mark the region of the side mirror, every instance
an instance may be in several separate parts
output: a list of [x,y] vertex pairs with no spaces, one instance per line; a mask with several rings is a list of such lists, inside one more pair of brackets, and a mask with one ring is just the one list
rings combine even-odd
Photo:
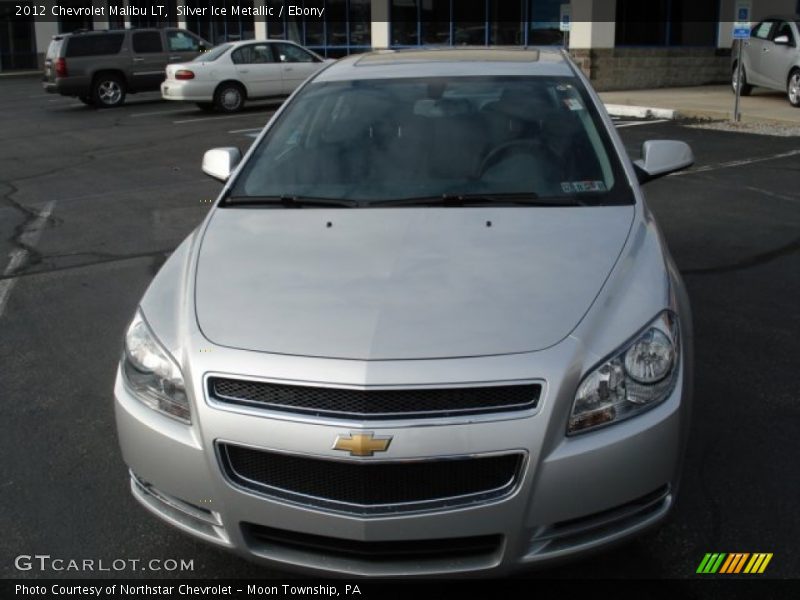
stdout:
[[225,147],[208,150],[204,155],[202,165],[202,169],[204,173],[220,181],[225,182],[229,177],[241,160],[242,156],[240,150],[235,147]]
[[640,183],[644,183],[691,166],[695,160],[691,149],[686,142],[670,140],[650,140],[645,142],[642,147],[642,159],[633,162]]
[[774,38],[773,42],[778,45],[789,45],[790,41],[788,35],[781,35]]

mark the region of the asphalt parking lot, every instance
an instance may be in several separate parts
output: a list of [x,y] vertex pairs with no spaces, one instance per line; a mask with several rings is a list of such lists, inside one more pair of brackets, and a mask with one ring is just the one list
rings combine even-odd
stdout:
[[[200,222],[221,186],[200,172],[201,155],[208,147],[237,145],[244,150],[271,113],[271,105],[260,105],[233,116],[208,115],[191,106],[162,103],[154,95],[135,96],[121,109],[96,111],[73,100],[44,94],[34,78],[0,80],[0,404],[3,502],[0,571],[2,577],[78,576],[82,573],[16,571],[13,557],[36,553],[68,558],[193,559],[193,572],[109,572],[102,576],[269,577],[283,576],[186,537],[145,512],[129,494],[127,473],[118,451],[113,418],[112,385],[124,330],[145,288],[172,249]],[[673,122],[621,122],[619,130],[630,152],[637,157],[642,141],[653,138],[683,139],[691,144],[698,160],[692,169],[649,184],[645,192],[686,282],[692,300],[696,334],[696,380],[694,417],[681,492],[676,508],[664,526],[616,549],[526,577],[690,578],[706,552],[773,552],[767,577],[800,577],[797,554],[800,430],[798,367],[800,312],[800,140],[686,128]]]

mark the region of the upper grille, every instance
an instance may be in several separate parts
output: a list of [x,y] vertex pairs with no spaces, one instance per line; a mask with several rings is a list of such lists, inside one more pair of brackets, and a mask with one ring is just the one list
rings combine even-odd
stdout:
[[536,408],[541,392],[541,386],[537,384],[525,384],[479,387],[365,390],[305,386],[215,377],[209,377],[208,382],[209,397],[219,402],[260,407],[275,410],[341,418],[372,419],[392,419],[418,417],[437,417],[475,414]]
[[387,462],[368,460],[338,460],[286,454],[223,443],[218,443],[221,466],[233,484],[269,495],[309,505],[362,514],[413,511],[470,504],[504,496],[512,490],[517,480],[524,456],[520,453],[473,457]]

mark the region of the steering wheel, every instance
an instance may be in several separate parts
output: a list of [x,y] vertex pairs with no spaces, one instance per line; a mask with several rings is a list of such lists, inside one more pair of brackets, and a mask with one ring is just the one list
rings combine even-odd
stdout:
[[481,163],[479,170],[479,176],[483,176],[485,172],[507,154],[526,153],[531,153],[540,154],[549,152],[540,139],[531,138],[522,138],[505,142],[494,148],[488,153]]

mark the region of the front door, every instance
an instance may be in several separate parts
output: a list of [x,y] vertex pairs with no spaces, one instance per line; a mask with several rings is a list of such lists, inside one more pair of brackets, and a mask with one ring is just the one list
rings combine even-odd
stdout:
[[260,98],[280,95],[282,83],[281,74],[281,65],[276,62],[269,42],[246,44],[232,51],[231,58],[236,68],[237,78],[246,86],[248,98]]
[[756,85],[766,85],[766,80],[763,74],[761,66],[763,54],[767,51],[765,44],[769,43],[770,35],[775,25],[775,21],[771,20],[765,20],[758,24],[752,31],[750,39],[744,40],[743,55],[743,62],[746,72],[746,79],[748,83]]
[[274,49],[282,66],[283,85],[283,93],[288,95],[292,93],[299,85],[320,68],[321,60],[301,47],[292,44],[282,43],[273,43]]
[[[760,72],[764,76],[766,84],[777,89],[785,89],[788,81],[788,75],[798,56],[797,39],[791,25],[787,20],[778,23],[771,33],[770,40],[764,43],[765,49],[762,53]],[[773,40],[784,36],[788,38],[788,44],[778,44]]]

